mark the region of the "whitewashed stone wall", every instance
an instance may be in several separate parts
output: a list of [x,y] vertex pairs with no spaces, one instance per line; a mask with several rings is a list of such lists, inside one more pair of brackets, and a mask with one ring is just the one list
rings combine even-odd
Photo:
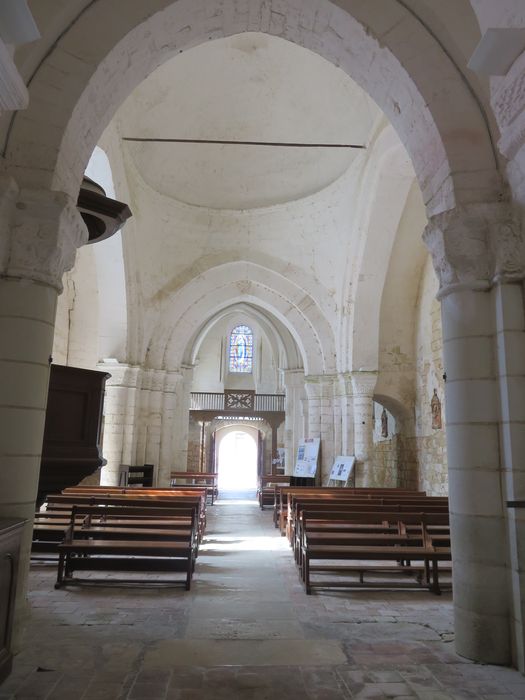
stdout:
[[[445,429],[443,362],[443,349],[440,305],[435,296],[439,287],[429,257],[421,281],[417,312],[416,351],[416,392],[414,449],[419,467],[419,486],[430,494],[437,495],[446,495],[448,491],[447,464]],[[432,429],[431,402],[435,388],[442,406],[442,430]]]

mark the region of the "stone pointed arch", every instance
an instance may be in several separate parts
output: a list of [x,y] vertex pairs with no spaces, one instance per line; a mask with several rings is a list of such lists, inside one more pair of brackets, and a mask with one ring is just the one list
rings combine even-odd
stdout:
[[[249,31],[263,32],[281,37],[313,51],[342,68],[377,102],[397,131],[412,160],[429,214],[452,208],[459,202],[495,198],[501,188],[495,151],[485,113],[463,73],[429,29],[408,6],[400,2],[347,0],[200,0],[126,0],[126,12],[117,14],[114,3],[98,2],[88,5],[56,41],[29,80],[30,108],[14,115],[4,151],[17,178],[26,186],[41,186],[69,193],[75,199],[89,155],[120,104],[153,69],[182,51],[212,39]],[[52,99],[60,80],[60,100]]]
[[282,347],[286,360],[286,366],[282,369],[297,369],[302,367],[302,358],[293,337],[284,324],[270,314],[261,309],[242,303],[233,305],[222,310],[214,316],[206,320],[194,335],[188,342],[183,360],[184,364],[193,365],[196,360],[199,350],[210,330],[225,317],[234,314],[245,314],[256,321],[262,329],[275,357],[277,357],[279,348]]
[[238,261],[217,266],[196,277],[170,297],[149,344],[150,349],[146,361],[149,366],[177,367],[184,362],[188,346],[199,332],[204,322],[234,304],[243,302],[265,311],[282,323],[291,335],[299,349],[305,371],[311,375],[335,372],[335,343],[333,331],[316,301],[306,292],[284,276],[270,269],[245,261]]

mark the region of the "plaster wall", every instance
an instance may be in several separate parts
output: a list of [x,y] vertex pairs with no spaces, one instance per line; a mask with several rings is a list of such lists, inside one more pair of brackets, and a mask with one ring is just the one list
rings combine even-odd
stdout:
[[[447,460],[445,433],[443,362],[443,347],[440,306],[435,296],[437,292],[438,285],[429,256],[421,280],[416,319],[416,374],[415,431],[414,446],[419,466],[419,487],[433,495],[446,495],[448,491]],[[435,388],[441,403],[443,429],[432,429],[431,401]]]
[[[222,392],[226,389],[251,389],[259,393],[277,393],[279,388],[278,361],[267,338],[260,325],[256,320],[244,314],[235,314],[223,318],[211,328],[200,346],[194,371],[192,391],[215,392]],[[252,329],[254,337],[253,373],[229,373],[229,340],[232,329],[239,324],[246,324]]]

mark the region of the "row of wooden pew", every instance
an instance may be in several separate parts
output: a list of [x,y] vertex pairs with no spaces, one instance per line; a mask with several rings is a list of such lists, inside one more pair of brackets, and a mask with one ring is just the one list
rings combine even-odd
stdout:
[[181,488],[192,490],[205,488],[208,501],[212,506],[218,497],[218,473],[212,472],[205,472],[173,471],[170,475],[170,483],[172,487]]
[[[275,518],[282,533],[288,536],[299,572],[307,594],[317,587],[419,587],[425,586],[435,594],[441,594],[440,573],[451,569],[442,565],[451,561],[448,501],[447,497],[431,497],[422,492],[396,489],[308,488],[280,487]],[[366,574],[372,574],[374,581],[364,580]]]
[[[172,488],[168,489],[103,487],[80,487],[66,488],[61,494],[48,495],[45,510],[38,511],[35,516],[32,549],[33,558],[58,554],[57,582],[54,587],[84,583],[170,585],[180,581],[189,591],[199,546],[206,528],[206,488],[198,489]],[[103,572],[185,573],[183,581],[170,578],[157,579],[117,578],[110,577],[82,579],[74,575],[76,571]]]
[[274,508],[279,487],[288,486],[290,485],[290,475],[260,475],[257,492],[258,503],[262,511],[266,506]]

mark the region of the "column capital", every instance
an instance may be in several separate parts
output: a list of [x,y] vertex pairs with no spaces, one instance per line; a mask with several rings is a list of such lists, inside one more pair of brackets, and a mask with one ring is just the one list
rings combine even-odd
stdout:
[[334,384],[337,380],[337,375],[328,374],[324,375],[306,375],[304,378],[304,383],[308,398],[314,398],[329,397],[333,396],[333,392]]
[[111,376],[107,381],[106,386],[119,386],[129,388],[137,388],[141,377],[141,369],[139,366],[126,364],[111,359],[97,363],[97,370],[108,372]]
[[41,189],[20,189],[15,181],[9,176],[0,177],[0,212],[1,216],[0,275],[6,277],[26,279],[47,284],[62,292],[62,275],[73,267],[77,248],[88,242],[87,229],[74,201],[66,193]]
[[356,396],[373,397],[377,381],[378,371],[366,371],[356,371],[351,374],[353,394]]
[[500,203],[480,203],[461,206],[435,216],[431,218],[423,234],[423,239],[432,257],[434,267],[440,283],[438,298],[462,289],[481,290],[490,289],[494,283],[522,280],[525,276],[525,251],[523,229],[509,202]]
[[305,381],[305,376],[304,369],[288,369],[282,370],[283,378],[283,382],[286,387],[299,387],[304,385]]
[[338,381],[337,385],[339,396],[353,396],[353,391],[352,372],[343,372],[338,375]]

